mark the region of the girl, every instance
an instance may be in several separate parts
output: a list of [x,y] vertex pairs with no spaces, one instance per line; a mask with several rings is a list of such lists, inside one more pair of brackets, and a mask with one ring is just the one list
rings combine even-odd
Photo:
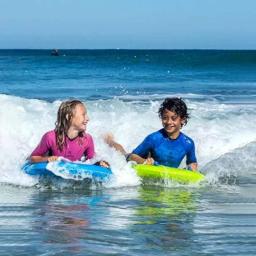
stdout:
[[186,156],[186,162],[188,169],[197,170],[197,160],[195,154],[195,148],[193,140],[179,130],[187,123],[189,116],[185,102],[180,98],[166,98],[160,106],[158,113],[162,121],[163,128],[147,136],[142,143],[133,150],[131,154],[127,154],[122,146],[114,141],[112,136],[107,135],[105,138],[107,144],[124,154],[127,160],[135,161],[140,164],[163,165],[177,168],[180,164],[183,158]]
[[[70,101],[63,102],[58,109],[57,120],[55,124],[55,129],[47,132],[42,138],[38,146],[35,148],[30,157],[30,160],[32,163],[49,161],[47,162],[55,161],[61,156],[68,159],[72,161],[85,160],[93,158],[95,154],[93,140],[90,134],[86,133],[86,127],[89,120],[86,109],[85,105],[81,101],[77,100],[68,100]],[[98,164],[105,167],[110,167],[107,163],[101,160]]]

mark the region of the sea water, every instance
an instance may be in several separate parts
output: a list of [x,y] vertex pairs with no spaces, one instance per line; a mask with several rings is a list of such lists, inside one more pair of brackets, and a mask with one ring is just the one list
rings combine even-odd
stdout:
[[[9,255],[199,255],[255,255],[256,247],[256,187],[256,51],[167,51],[133,50],[62,50],[59,57],[50,55],[50,50],[0,50],[0,223],[0,255]],[[63,99],[78,98],[86,104],[90,120],[87,129],[94,139],[98,159],[104,159],[110,163],[114,174],[110,181],[100,185],[93,185],[58,179],[47,181],[25,175],[20,169],[27,157],[38,143],[45,132],[54,128],[57,110]],[[110,148],[103,142],[103,135],[111,132],[129,153],[148,134],[161,128],[161,122],[158,116],[158,109],[164,97],[182,97],[188,105],[190,116],[188,124],[181,130],[195,141],[199,168],[206,176],[206,182],[200,185],[184,186],[169,182],[153,184],[145,184],[136,175],[134,171],[121,154]]]

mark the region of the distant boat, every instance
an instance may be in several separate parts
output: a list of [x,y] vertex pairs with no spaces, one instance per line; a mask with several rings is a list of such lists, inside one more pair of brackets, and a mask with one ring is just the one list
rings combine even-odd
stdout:
[[58,49],[53,49],[51,53],[51,56],[59,56],[60,55]]

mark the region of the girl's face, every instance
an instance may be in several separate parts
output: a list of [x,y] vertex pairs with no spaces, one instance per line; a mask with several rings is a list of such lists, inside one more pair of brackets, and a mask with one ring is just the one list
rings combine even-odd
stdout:
[[87,111],[84,105],[82,104],[78,104],[77,106],[76,104],[74,111],[71,121],[71,126],[75,129],[80,132],[82,132],[86,130],[86,127],[89,120],[89,118],[87,114]]
[[169,137],[173,137],[176,138],[176,136],[178,137],[181,128],[184,123],[184,119],[183,119],[174,112],[170,111],[166,109],[165,109],[161,118],[162,120],[162,124],[165,130],[169,136]]

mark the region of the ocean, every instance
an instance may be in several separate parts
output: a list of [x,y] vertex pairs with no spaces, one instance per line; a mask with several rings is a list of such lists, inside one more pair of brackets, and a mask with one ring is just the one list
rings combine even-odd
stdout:
[[[210,255],[255,255],[256,247],[256,121],[256,51],[182,50],[60,50],[60,56],[51,56],[51,50],[0,50],[0,167],[0,255],[7,255]],[[21,167],[27,157],[38,143],[45,132],[54,128],[57,110],[62,100],[78,98],[86,104],[89,116],[88,132],[93,136],[98,157],[107,160],[111,165],[114,175],[112,180],[101,185],[88,185],[57,179],[43,181],[37,178],[28,176],[21,172]],[[106,145],[103,140],[104,134],[110,133],[129,151],[136,147],[148,134],[161,128],[161,123],[157,113],[160,105],[164,98],[173,96],[182,97],[189,107],[190,119],[182,131],[194,140],[200,171],[206,175],[206,182],[199,185],[179,185],[171,182],[146,184],[139,179],[122,155]]]

